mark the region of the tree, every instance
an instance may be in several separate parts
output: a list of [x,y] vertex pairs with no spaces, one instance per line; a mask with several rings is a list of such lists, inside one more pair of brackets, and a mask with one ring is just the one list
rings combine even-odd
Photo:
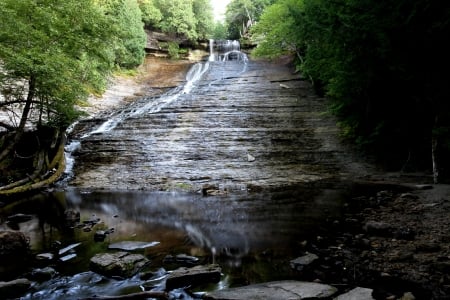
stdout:
[[211,38],[215,39],[216,40],[224,40],[228,39],[228,34],[226,25],[222,22],[218,22],[220,21],[216,22],[215,21],[213,31],[211,34]]
[[162,15],[160,11],[155,5],[154,1],[152,0],[138,0],[139,8],[141,9],[142,15],[142,21],[144,22],[145,26],[149,28],[156,27],[162,19]]
[[436,183],[443,177],[450,178],[450,124],[450,105],[448,88],[450,59],[448,55],[450,48],[445,41],[450,34],[450,3],[429,0],[403,0],[399,1],[351,0],[328,1],[324,0],[281,0],[267,9],[254,29],[254,34],[263,38],[254,54],[272,56],[291,51],[299,54],[299,69],[313,79],[316,89],[326,95],[330,101],[330,110],[337,115],[343,135],[377,158],[388,168],[399,170],[429,169],[432,164]]
[[193,12],[196,19],[197,20],[196,27],[197,34],[200,39],[205,39],[211,34],[213,26],[213,12],[211,4],[209,0],[193,0]]
[[156,0],[155,3],[161,12],[163,17],[161,22],[157,26],[164,32],[175,35],[182,35],[190,40],[194,40],[198,38],[198,35],[196,29],[197,20],[196,19],[193,10],[193,0]]
[[[0,16],[2,23],[0,30],[0,108],[8,113],[10,120],[0,125],[7,130],[2,132],[0,139],[0,160],[1,180],[0,195],[38,188],[57,179],[64,170],[64,131],[79,115],[74,105],[85,100],[90,92],[99,91],[105,87],[106,77],[113,67],[114,54],[109,45],[114,41],[115,30],[108,25],[112,22],[104,11],[90,0],[73,1],[41,0],[42,1],[29,0],[19,1],[5,0],[0,2]],[[28,152],[29,158],[18,155],[24,150]],[[39,129],[32,132],[24,128]]]
[[97,0],[100,5],[104,8],[106,12],[110,17],[111,22],[110,26],[114,26],[117,33],[115,41],[110,45],[114,49],[116,58],[115,62],[118,66],[126,68],[132,68],[140,65],[143,61],[145,54],[146,35],[144,29],[144,25],[142,21],[142,13],[136,0]]
[[303,26],[304,28],[303,13],[303,0],[282,0],[266,8],[259,21],[251,30],[252,35],[252,39],[258,41],[258,46],[252,53],[257,56],[276,57],[288,53],[295,53],[300,60],[304,61],[302,56],[306,49],[306,44],[303,37],[304,33]]
[[12,121],[17,113],[21,114],[18,122],[12,122],[3,127],[10,131],[10,135],[4,135],[1,144],[0,162],[7,157],[21,137],[32,116],[31,121],[38,125],[46,123],[57,128],[65,128],[77,118],[78,114],[74,108],[74,104],[85,99],[90,91],[101,89],[105,85],[106,76],[113,66],[112,62],[114,57],[109,47],[115,33],[109,25],[110,19],[106,17],[103,11],[90,0],[43,0],[39,1],[27,0],[18,1],[10,0],[1,0],[0,5],[0,18],[2,22],[0,29],[0,62],[1,66],[0,81],[0,108],[11,111]]
[[274,0],[232,0],[227,6],[225,16],[225,20],[228,26],[228,31],[230,39],[239,39],[247,34],[249,29],[253,25],[258,21],[260,16],[263,12],[265,7],[275,2]]

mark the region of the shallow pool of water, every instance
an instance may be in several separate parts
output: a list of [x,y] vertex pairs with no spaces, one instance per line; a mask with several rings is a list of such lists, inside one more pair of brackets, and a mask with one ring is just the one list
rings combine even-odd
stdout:
[[[223,272],[222,281],[217,285],[200,287],[199,290],[215,289],[273,280],[294,278],[288,262],[301,254],[300,245],[304,240],[321,234],[326,229],[325,220],[339,216],[345,189],[316,189],[304,187],[281,188],[269,193],[246,193],[229,195],[209,196],[193,193],[167,192],[153,192],[99,191],[85,192],[75,189],[35,195],[0,209],[2,220],[11,215],[21,213],[34,215],[32,220],[17,225],[30,239],[33,254],[52,252],[57,247],[61,248],[77,243],[82,243],[71,251],[77,256],[67,261],[50,264],[57,270],[59,275],[51,281],[34,285],[34,293],[29,295],[30,299],[57,299],[62,297],[74,299],[96,295],[112,295],[139,291],[146,282],[138,277],[117,280],[105,278],[89,271],[89,261],[96,253],[107,252],[109,244],[121,241],[157,242],[154,246],[138,251],[150,259],[152,271],[163,270],[167,271],[180,267],[163,261],[167,255],[185,254],[199,258],[200,264],[219,263]],[[65,213],[69,210],[80,213],[80,223],[89,224],[89,220],[97,220],[93,226],[77,226],[71,229],[65,226]],[[98,230],[114,230],[102,241],[95,241],[94,236]],[[0,230],[12,229],[4,221],[0,226]],[[34,262],[32,267],[42,267],[46,263]],[[155,287],[163,288],[163,278]]]

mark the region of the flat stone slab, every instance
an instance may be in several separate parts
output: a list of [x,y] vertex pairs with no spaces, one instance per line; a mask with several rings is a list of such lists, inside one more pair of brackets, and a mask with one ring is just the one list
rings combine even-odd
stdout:
[[116,276],[121,277],[130,277],[137,273],[140,269],[149,263],[149,260],[142,255],[138,254],[132,254],[125,252],[119,252],[115,253],[100,253],[91,258],[90,262],[90,266],[91,270],[97,273],[107,276],[112,277]]
[[113,249],[127,251],[131,251],[140,250],[158,245],[161,242],[149,242],[129,241],[122,241],[120,242],[114,243],[110,245],[109,245],[108,249]]
[[328,298],[337,292],[336,288],[329,285],[311,282],[293,281],[276,281],[235,288],[226,289],[209,293],[205,295],[204,299],[211,300],[245,300],[249,299],[256,300],[277,300],[284,299],[295,300],[315,298]]
[[169,276],[166,281],[166,290],[188,286],[197,285],[207,283],[216,283],[220,281],[221,275],[221,268],[217,265],[213,264],[211,265],[202,266],[197,266],[190,268],[181,267],[173,271]]
[[358,287],[353,289],[348,292],[337,297],[335,300],[375,300],[372,296],[373,289]]
[[14,298],[18,297],[29,289],[31,285],[31,283],[28,279],[22,278],[6,282],[0,282],[0,298],[3,299]]

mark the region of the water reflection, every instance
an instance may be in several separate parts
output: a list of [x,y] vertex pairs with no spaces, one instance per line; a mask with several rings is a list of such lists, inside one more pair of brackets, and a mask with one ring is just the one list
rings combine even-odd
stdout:
[[74,189],[36,196],[1,210],[1,214],[5,216],[20,212],[34,214],[37,219],[21,224],[21,230],[30,235],[36,249],[48,247],[48,235],[56,230],[67,239],[73,239],[77,233],[67,224],[65,213],[69,210],[80,212],[82,221],[97,216],[101,221],[100,227],[115,229],[106,242],[112,242],[128,239],[161,242],[161,247],[168,249],[176,244],[187,245],[208,251],[211,255],[228,257],[235,262],[250,252],[256,252],[274,248],[289,249],[300,239],[305,238],[321,228],[321,219],[338,214],[343,191],[333,189],[321,190],[293,188],[267,194],[250,194],[211,196],[205,197],[199,194],[172,192],[119,192],[106,191],[84,192]]
[[[108,244],[120,241],[160,242],[142,252],[152,260],[152,265],[156,268],[163,266],[170,270],[170,266],[164,265],[164,256],[184,253],[199,257],[202,263],[220,263],[227,277],[218,285],[229,285],[278,279],[286,275],[285,270],[278,271],[281,275],[275,272],[273,264],[274,259],[281,259],[287,262],[298,255],[299,243],[312,235],[318,235],[323,228],[323,220],[339,215],[342,198],[346,191],[338,189],[318,189],[294,187],[268,193],[209,196],[205,197],[200,194],[173,192],[147,192],[103,191],[85,192],[73,189],[35,196],[0,209],[3,222],[7,216],[18,213],[28,213],[36,216],[31,220],[20,224],[20,229],[30,237],[33,249],[37,253],[51,251],[54,241],[60,242],[61,247],[80,242],[80,246],[76,248],[76,257],[70,261],[56,264],[57,269],[61,276],[75,276],[74,280],[81,278],[90,282],[87,278],[96,279],[94,275],[87,273],[90,258],[99,252],[108,251]],[[67,226],[66,211],[80,211],[80,224],[87,224],[90,219],[100,220],[90,232],[78,227]],[[97,230],[115,229],[103,242],[95,242],[94,235]],[[128,281],[114,282],[114,286],[129,285],[136,287],[136,282]],[[70,279],[61,277],[55,282],[48,282],[47,285],[57,285]],[[41,293],[44,298],[47,288],[43,285]],[[4,221],[0,226],[0,230],[6,229],[7,225]],[[269,252],[270,258],[263,259]]]

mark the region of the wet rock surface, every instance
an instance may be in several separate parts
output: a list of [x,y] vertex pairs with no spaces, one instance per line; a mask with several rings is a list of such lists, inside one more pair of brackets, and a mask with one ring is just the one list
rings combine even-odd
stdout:
[[117,252],[115,253],[100,253],[91,258],[90,265],[91,269],[96,272],[103,275],[111,277],[130,277],[138,272],[142,268],[149,263],[149,260],[144,256],[140,254],[132,254],[125,252]]
[[[337,128],[333,119],[324,115],[326,100],[314,95],[310,84],[292,72],[287,66],[251,61],[246,64],[236,61],[221,62],[212,62],[200,80],[188,91],[177,95],[167,94],[165,99],[148,97],[139,100],[147,109],[136,114],[133,107],[122,109],[131,112],[111,131],[93,134],[81,139],[81,146],[76,152],[75,178],[69,183],[80,188],[95,189],[179,190],[200,191],[204,185],[214,186],[221,191],[268,189],[308,182],[332,181],[351,175],[366,175],[365,167],[357,163],[348,150],[337,142]],[[82,121],[71,138],[76,139],[108,119]]]
[[307,299],[328,299],[337,292],[336,288],[328,285],[310,282],[292,281],[279,281],[275,282],[270,282],[242,287],[227,289],[210,293],[205,296],[205,299],[212,300],[239,300],[254,299],[267,300],[290,299],[296,300]]
[[207,283],[218,283],[221,278],[221,269],[219,265],[208,265],[206,266],[197,266],[189,268],[183,267],[177,269],[171,272],[168,277],[166,281],[166,289],[171,290],[177,288],[190,287]]

